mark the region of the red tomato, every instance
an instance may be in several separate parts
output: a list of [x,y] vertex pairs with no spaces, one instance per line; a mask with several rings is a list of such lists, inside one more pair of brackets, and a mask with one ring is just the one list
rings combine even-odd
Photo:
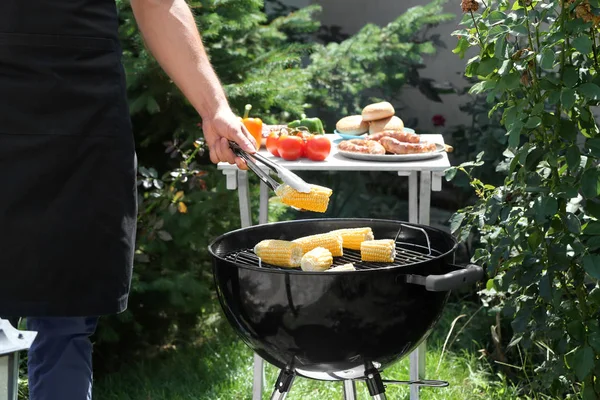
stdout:
[[309,139],[314,135],[310,134],[305,134],[298,136],[301,137],[303,140],[303,145],[301,157],[305,158],[307,155],[306,150],[307,152],[307,145],[308,139]]
[[298,159],[302,156],[303,152],[304,144],[304,140],[300,137],[288,135],[283,135],[278,138],[277,144],[277,149],[279,153],[282,158],[289,161],[293,161]]
[[306,142],[309,137],[313,136],[312,134],[306,131],[295,131],[290,134],[290,135],[299,137],[303,139],[303,148],[302,153],[300,157],[306,157]]
[[314,135],[308,138],[306,144],[305,156],[311,160],[316,161],[321,161],[325,160],[330,153],[331,149],[331,144],[330,140],[326,137],[322,135]]
[[301,131],[294,135],[297,136],[298,136],[306,140],[307,139],[312,136],[313,136],[312,134],[304,131]]
[[275,133],[270,133],[266,140],[266,146],[268,151],[273,155],[277,157],[280,157],[277,146],[277,144],[279,136]]

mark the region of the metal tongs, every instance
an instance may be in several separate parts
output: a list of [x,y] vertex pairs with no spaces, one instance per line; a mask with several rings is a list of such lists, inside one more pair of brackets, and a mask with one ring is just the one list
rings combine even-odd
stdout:
[[311,186],[298,176],[289,170],[266,158],[258,153],[250,154],[241,149],[241,148],[237,143],[230,141],[230,147],[235,154],[245,160],[249,168],[268,186],[275,191],[281,184],[273,179],[269,174],[269,173],[261,169],[255,161],[259,161],[276,173],[283,182],[299,192],[308,193],[311,191]]

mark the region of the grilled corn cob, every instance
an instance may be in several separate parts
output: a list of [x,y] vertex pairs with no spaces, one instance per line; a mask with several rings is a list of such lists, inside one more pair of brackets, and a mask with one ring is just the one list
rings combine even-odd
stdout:
[[361,243],[361,260],[371,262],[393,262],[395,258],[395,241],[392,239],[383,239],[379,240],[375,240],[365,241]]
[[290,241],[280,240],[263,240],[254,246],[254,252],[263,262],[282,267],[289,267],[291,268],[300,267],[303,253],[301,245]]
[[308,193],[299,192],[286,184],[282,184],[274,191],[284,204],[306,210],[317,212],[325,212],[327,209],[332,190],[328,188],[316,185],[310,185],[312,190]]
[[321,247],[316,247],[302,256],[301,262],[301,266],[302,270],[307,271],[322,271],[326,270],[332,266],[333,262],[333,257],[330,251],[325,248]]
[[326,272],[346,271],[355,271],[356,269],[352,263],[349,263],[333,267],[327,270]]
[[323,247],[330,251],[333,257],[343,256],[343,245],[342,237],[340,234],[324,233],[323,234],[319,234],[302,237],[292,241],[299,244],[302,246],[303,255],[310,251],[317,247]]
[[362,242],[368,240],[373,240],[374,236],[371,227],[366,227],[364,228],[353,228],[341,229],[330,232],[334,234],[339,234],[342,236],[343,244],[343,248],[355,250],[360,250]]

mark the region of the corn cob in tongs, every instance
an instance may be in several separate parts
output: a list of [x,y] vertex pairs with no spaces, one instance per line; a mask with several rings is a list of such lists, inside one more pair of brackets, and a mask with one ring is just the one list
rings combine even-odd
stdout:
[[[249,154],[244,151],[234,142],[230,142],[230,146],[235,154],[245,160],[249,168],[269,187],[273,190],[283,203],[298,209],[320,212],[325,212],[327,208],[332,191],[331,189],[316,185],[308,184],[298,176],[289,170],[257,153]],[[282,184],[276,181],[270,176],[268,172],[259,167],[256,161],[260,162],[277,174],[282,181]]]

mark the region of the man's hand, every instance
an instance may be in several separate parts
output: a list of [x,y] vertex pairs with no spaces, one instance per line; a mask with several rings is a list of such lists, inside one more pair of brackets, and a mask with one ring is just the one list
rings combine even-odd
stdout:
[[213,69],[205,50],[192,13],[185,0],[131,0],[131,5],[137,22],[146,44],[149,49],[165,71],[177,85],[201,116],[203,120],[202,126],[210,153],[210,159],[214,164],[221,161],[237,164],[238,168],[247,169],[246,163],[231,151],[228,141],[233,140],[245,151],[252,153],[256,152],[255,140],[231,110],[220,82]]
[[206,142],[208,146],[210,158],[213,163],[224,162],[235,164],[241,169],[247,169],[245,161],[234,154],[229,145],[230,140],[236,142],[241,148],[247,152],[252,153],[256,152],[257,144],[255,140],[240,120],[233,113],[230,109],[226,109],[217,112],[211,119],[203,119],[202,126]]

